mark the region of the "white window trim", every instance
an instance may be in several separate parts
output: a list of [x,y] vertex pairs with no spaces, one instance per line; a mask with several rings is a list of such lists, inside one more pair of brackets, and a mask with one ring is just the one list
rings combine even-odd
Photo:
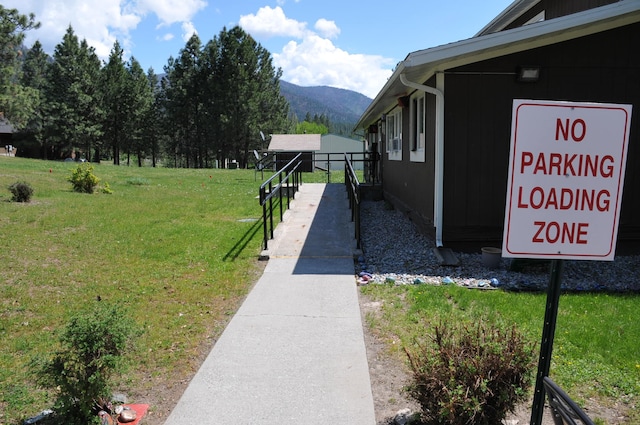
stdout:
[[426,132],[427,130],[426,115],[427,100],[424,92],[418,92],[410,98],[410,139],[411,143],[410,158],[410,162],[425,162],[426,158],[425,154]]
[[389,160],[398,161],[402,161],[402,109],[397,108],[386,115],[386,142],[388,158]]

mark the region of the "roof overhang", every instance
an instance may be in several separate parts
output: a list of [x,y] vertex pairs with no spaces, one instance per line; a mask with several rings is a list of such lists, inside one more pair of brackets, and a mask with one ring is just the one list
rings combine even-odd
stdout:
[[268,149],[270,151],[275,151],[290,152],[294,151],[299,152],[319,151],[321,147],[321,134],[273,134]]
[[506,9],[497,16],[478,32],[475,37],[504,30],[509,25],[541,1],[542,0],[516,0],[509,5]]
[[400,79],[401,73],[410,81],[422,84],[437,73],[461,66],[574,39],[635,23],[640,22],[640,1],[632,1],[628,0],[525,26],[472,38],[449,44],[410,53],[405,60],[399,63],[392,75],[372,102],[362,115],[355,128],[365,128],[374,123],[385,113],[397,105],[397,98],[410,95],[413,90],[402,83]]

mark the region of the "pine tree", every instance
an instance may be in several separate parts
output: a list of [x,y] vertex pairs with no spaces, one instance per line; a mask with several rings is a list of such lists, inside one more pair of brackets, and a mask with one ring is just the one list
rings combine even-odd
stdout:
[[32,47],[25,53],[20,82],[23,87],[33,89],[33,107],[28,117],[24,130],[24,136],[27,140],[31,140],[40,145],[43,159],[47,159],[47,154],[48,150],[45,144],[46,139],[43,136],[44,115],[43,104],[44,95],[43,91],[47,82],[46,75],[49,57],[43,50],[40,42],[36,41]]
[[259,131],[271,133],[283,131],[287,126],[288,103],[280,94],[279,85],[281,71],[273,68],[270,53],[240,28],[236,26],[230,30],[223,29],[218,38],[218,46],[220,53],[217,58],[216,74],[219,82],[218,99],[225,99],[224,109],[220,115],[221,134],[226,142],[219,149],[221,160],[230,156],[239,161],[241,168],[247,165],[249,152],[260,145]]
[[155,73],[152,67],[147,72],[147,80],[151,97],[152,103],[148,109],[146,115],[143,119],[142,126],[142,130],[143,144],[151,156],[152,166],[156,168],[160,147],[160,142],[163,132],[163,116],[161,107],[162,101],[162,92],[160,88],[159,78]]
[[201,53],[201,43],[199,38],[195,33],[181,51],[178,59],[170,58],[169,63],[165,69],[167,76],[163,86],[165,90],[165,107],[168,119],[173,126],[169,133],[172,140],[168,149],[175,154],[175,166],[179,162],[188,168],[200,166],[202,162],[201,141],[202,131],[199,125],[202,119],[200,115],[202,111],[201,102],[201,86],[198,79],[199,58]]
[[34,110],[37,103],[37,92],[19,84],[20,70],[20,57],[23,53],[21,49],[25,31],[38,28],[40,24],[36,22],[34,14],[23,15],[16,9],[6,9],[0,3],[0,112],[11,121],[14,127],[21,128],[27,124],[28,118]]
[[80,43],[71,26],[69,26],[61,43],[56,46],[53,57],[54,61],[48,66],[47,75],[47,84],[44,89],[46,102],[45,115],[45,130],[46,136],[54,145],[59,155],[69,156],[74,154],[77,148],[82,148],[89,157],[92,146],[100,139],[102,132],[102,119],[103,113],[99,102],[100,94],[98,90],[100,66],[100,62],[93,48],[89,47],[85,39]]
[[110,53],[109,58],[106,64],[101,70],[100,75],[100,79],[102,90],[102,103],[105,114],[103,124],[104,135],[103,140],[105,147],[111,148],[112,156],[114,165],[119,165],[122,146],[126,137],[124,127],[130,111],[125,99],[127,95],[127,71],[123,59],[123,51],[117,39]]
[[149,84],[149,81],[140,64],[136,59],[132,57],[127,68],[127,94],[126,96],[129,113],[124,125],[126,137],[128,141],[127,146],[127,166],[130,162],[130,155],[133,150],[137,157],[138,166],[141,167],[147,148],[145,144],[144,133],[146,131],[145,120],[149,114],[149,110],[154,104],[153,92]]

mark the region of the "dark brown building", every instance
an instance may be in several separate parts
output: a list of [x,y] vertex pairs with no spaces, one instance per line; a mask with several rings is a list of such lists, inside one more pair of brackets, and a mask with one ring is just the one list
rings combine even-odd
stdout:
[[473,249],[484,244],[500,245],[502,238],[506,197],[513,99],[528,99],[627,104],[633,105],[624,190],[618,236],[618,251],[640,246],[640,117],[640,56],[637,52],[640,41],[640,1],[626,0],[617,2],[590,0],[517,0],[471,39],[410,53],[398,67],[360,119],[357,127],[366,130],[369,145],[377,144],[381,159],[383,189],[385,198],[407,213],[422,230],[434,236],[438,246]]

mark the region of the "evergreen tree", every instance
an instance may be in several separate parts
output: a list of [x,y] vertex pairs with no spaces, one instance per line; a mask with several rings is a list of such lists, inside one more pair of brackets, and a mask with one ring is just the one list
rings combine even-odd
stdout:
[[203,160],[202,153],[202,129],[200,125],[202,120],[201,91],[202,87],[199,83],[199,76],[198,69],[201,50],[201,43],[199,38],[195,33],[181,51],[178,59],[170,58],[169,63],[165,69],[167,76],[163,86],[165,93],[165,107],[168,119],[173,126],[169,133],[172,140],[168,149],[175,154],[175,165],[178,166],[178,161],[187,168],[201,166]]
[[52,63],[48,66],[47,75],[47,84],[45,88],[46,107],[45,112],[45,129],[46,137],[55,145],[56,149],[61,156],[66,156],[74,154],[77,148],[83,148],[88,158],[92,147],[102,135],[102,111],[99,100],[98,83],[100,68],[100,62],[93,48],[89,47],[85,39],[80,43],[71,26],[69,26],[61,43],[56,46]]
[[219,99],[225,99],[224,107],[220,117],[221,134],[226,142],[219,147],[220,160],[231,157],[239,161],[241,167],[246,167],[249,152],[260,145],[259,131],[270,133],[282,132],[287,126],[288,102],[280,95],[279,84],[281,71],[273,68],[269,52],[237,26],[229,30],[223,29],[218,38],[220,53],[217,58],[216,75],[220,84],[218,92]]
[[119,165],[122,146],[126,137],[124,128],[130,112],[125,98],[127,95],[127,72],[123,59],[123,51],[118,41],[116,40],[112,49],[107,63],[101,70],[101,80],[103,109],[105,113],[103,124],[104,135],[103,139],[105,146],[111,148],[113,161],[113,165]]
[[247,165],[249,153],[254,149],[261,149],[260,131],[267,133],[283,132],[292,127],[288,115],[288,103],[280,93],[279,85],[281,70],[274,70],[269,52],[239,27],[235,27],[228,31],[225,29],[201,48],[199,37],[194,36],[189,40],[177,59],[170,58],[165,70],[166,77],[161,84],[162,106],[166,119],[172,126],[168,133],[171,141],[167,146],[167,150],[174,158],[174,166],[209,167],[212,159],[214,155],[223,167],[227,159],[236,159],[242,168]]
[[101,62],[95,52],[94,48],[89,46],[85,38],[80,42],[80,58],[79,62],[81,79],[81,90],[84,95],[80,97],[81,102],[77,105],[80,112],[81,124],[78,129],[79,146],[83,147],[87,159],[91,159],[91,152],[93,147],[99,149],[103,134],[102,124],[104,115],[104,111],[102,108],[100,84],[100,76]]
[[128,141],[127,146],[127,166],[130,162],[130,155],[132,150],[136,154],[139,168],[142,166],[142,161],[146,155],[147,147],[145,143],[144,133],[146,130],[145,121],[149,115],[149,110],[154,104],[153,92],[149,84],[149,81],[140,64],[136,59],[132,57],[127,68],[127,107],[129,113],[124,126],[126,137]]
[[160,142],[163,133],[163,129],[162,98],[162,93],[158,76],[154,72],[153,68],[149,68],[147,75],[147,80],[151,97],[152,103],[148,109],[142,123],[142,130],[143,144],[151,156],[152,166],[156,167],[158,158],[160,151]]
[[25,126],[37,103],[37,92],[19,84],[20,60],[22,43],[24,39],[24,31],[37,28],[41,25],[36,22],[34,14],[23,15],[16,9],[7,9],[0,5],[0,112],[11,121],[15,128],[20,128]]
[[43,159],[47,159],[47,154],[48,150],[45,145],[45,139],[43,135],[44,114],[42,101],[44,96],[43,91],[47,82],[46,75],[49,57],[43,50],[40,42],[36,41],[32,47],[25,53],[20,82],[23,87],[27,87],[33,90],[33,108],[24,128],[24,132],[26,139],[34,141],[40,145]]

